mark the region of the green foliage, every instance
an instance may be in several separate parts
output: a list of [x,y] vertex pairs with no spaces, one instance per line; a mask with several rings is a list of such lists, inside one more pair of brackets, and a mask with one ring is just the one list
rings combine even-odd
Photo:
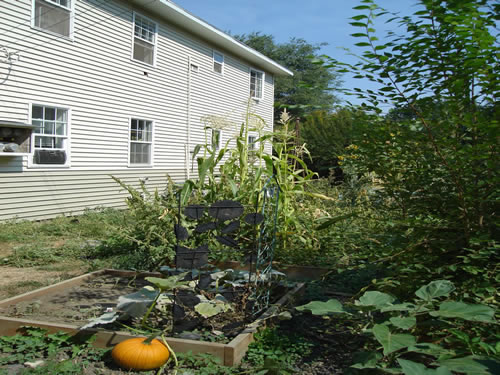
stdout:
[[364,112],[360,110],[353,110],[346,108],[342,108],[332,113],[325,111],[314,111],[303,118],[300,125],[300,136],[301,142],[306,144],[312,158],[306,161],[310,169],[316,172],[322,177],[328,177],[333,171],[338,181],[341,181],[341,171],[338,157],[345,153],[345,148],[354,143],[355,133],[360,128],[360,124],[367,121]]
[[245,360],[255,368],[263,370],[258,374],[279,375],[284,375],[292,373],[296,364],[303,358],[310,354],[313,345],[300,336],[295,334],[285,334],[276,328],[266,328],[256,334],[255,339],[256,341],[250,344]]
[[[247,35],[238,35],[234,37],[239,40],[289,69],[294,73],[294,77],[275,77],[274,99],[276,107],[281,108],[286,107],[295,116],[301,117],[314,109],[331,110],[337,99],[331,93],[330,89],[336,87],[340,84],[338,76],[332,69],[313,64],[312,57],[317,56],[322,44],[313,45],[300,38],[292,38],[286,43],[276,43],[272,35],[255,32]],[[279,111],[275,111],[276,115],[275,120],[279,122]]]
[[239,374],[242,372],[235,368],[222,366],[220,359],[209,354],[198,354],[194,355],[191,351],[187,353],[179,353],[178,355],[179,366],[177,369],[177,375],[226,375]]
[[[376,291],[365,292],[354,304],[345,307],[337,300],[330,300],[326,303],[315,301],[303,306],[296,307],[297,311],[310,311],[315,315],[346,314],[357,315],[361,323],[357,330],[361,334],[373,335],[374,340],[367,343],[367,349],[373,350],[360,354],[352,368],[395,373],[414,374],[449,374],[453,371],[468,374],[494,374],[500,364],[494,358],[500,359],[500,353],[497,349],[500,336],[489,330],[498,325],[495,319],[495,310],[489,306],[449,300],[456,286],[446,280],[436,280],[422,287],[415,292],[416,298],[411,302],[399,302],[394,296]],[[481,330],[470,322],[480,322],[485,325]],[[377,347],[377,343],[382,346],[382,355]],[[396,368],[396,363],[402,367]]]
[[48,266],[55,263],[80,261],[92,252],[92,248],[102,240],[113,234],[111,226],[122,221],[124,216],[123,212],[111,209],[98,209],[96,210],[87,210],[84,214],[77,217],[68,217],[62,216],[49,220],[35,222],[31,221],[18,221],[14,220],[0,223],[0,242],[8,244],[6,248],[11,249],[10,253],[2,259],[3,264],[13,265],[17,267]]
[[[356,251],[346,251],[358,261],[383,263],[394,277],[376,281],[388,290],[398,292],[408,288],[417,280],[424,283],[436,278],[450,279],[462,291],[467,290],[478,301],[496,301],[496,285],[499,271],[496,259],[498,234],[496,212],[498,189],[498,84],[497,58],[499,50],[495,30],[500,9],[498,3],[482,0],[458,1],[419,1],[414,15],[398,15],[381,8],[372,0],[366,0],[354,9],[360,14],[353,16],[351,25],[360,30],[352,35],[361,41],[355,45],[365,48],[357,64],[344,64],[324,58],[325,67],[336,67],[341,71],[354,73],[357,78],[371,80],[379,86],[378,90],[353,89],[350,93],[366,100],[363,108],[372,113],[355,124],[351,143],[339,157],[346,182],[339,190],[352,195],[360,217],[347,222],[359,224],[364,218],[366,225],[365,235],[355,235],[357,228],[348,229],[346,233],[329,235],[324,239],[344,246],[350,239]],[[365,196],[370,203],[359,200],[360,193],[351,194],[349,184],[360,177],[371,178],[372,189]],[[375,19],[386,19],[391,29],[384,39],[376,37]],[[387,115],[382,115],[380,107],[387,104],[396,105]]]
[[127,200],[129,209],[121,222],[110,226],[114,232],[93,252],[92,256],[110,260],[114,268],[124,269],[151,270],[158,269],[160,265],[172,260],[174,256],[175,235],[173,230],[176,210],[178,203],[176,195],[177,188],[172,180],[167,176],[168,180],[164,191],[160,192],[156,190],[152,192],[147,189],[145,183],[141,180],[139,189],[118,179],[113,177],[130,195]]
[[40,360],[44,360],[44,364],[34,369],[26,369],[22,370],[21,374],[59,374],[63,375],[80,374],[84,371],[84,367],[91,361],[100,360],[104,352],[103,350],[95,349],[91,345],[94,337],[77,338],[63,332],[58,332],[50,334],[44,329],[33,327],[24,327],[23,333],[12,336],[0,336],[0,352],[3,353],[0,357],[0,365],[16,364]]

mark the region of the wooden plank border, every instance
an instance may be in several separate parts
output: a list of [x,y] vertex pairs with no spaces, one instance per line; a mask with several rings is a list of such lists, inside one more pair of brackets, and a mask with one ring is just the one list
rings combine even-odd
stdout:
[[[305,284],[301,283],[281,298],[252,323],[248,326],[228,344],[224,344],[167,337],[169,343],[174,351],[179,352],[207,353],[218,357],[225,366],[234,366],[239,364],[247,352],[249,344],[254,341],[254,333],[276,314],[280,308],[291,302],[305,290]],[[19,332],[20,328],[24,326],[34,326],[46,329],[51,333],[63,331],[82,338],[96,334],[96,339],[92,345],[100,348],[111,347],[124,340],[137,336],[127,332],[119,331],[109,331],[97,329],[80,330],[78,326],[68,324],[48,322],[0,316],[0,336],[12,336]],[[24,301],[30,300],[42,295],[63,290],[69,287],[83,283],[88,280],[106,274],[125,277],[130,276],[144,277],[149,276],[162,276],[158,273],[138,273],[131,271],[113,270],[105,269],[80,276],[0,301],[0,307],[4,307]]]

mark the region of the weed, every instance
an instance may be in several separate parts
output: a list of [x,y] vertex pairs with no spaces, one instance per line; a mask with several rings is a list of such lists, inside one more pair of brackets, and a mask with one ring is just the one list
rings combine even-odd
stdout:
[[273,370],[279,374],[289,371],[293,371],[294,367],[302,358],[310,354],[313,344],[305,340],[302,336],[295,334],[286,334],[277,328],[266,328],[255,335],[256,341],[250,344],[245,361],[251,365],[258,368]]
[[[104,351],[90,346],[95,337],[86,337],[81,339],[63,332],[59,332],[50,334],[44,329],[33,327],[23,327],[22,334],[0,337],[0,352],[4,354],[0,358],[0,365],[16,364],[41,360],[45,362],[43,365],[35,369],[25,369],[20,373],[25,374],[59,374],[63,375],[80,374],[83,372],[83,366],[91,360],[101,359]],[[78,357],[78,361],[74,360]]]
[[228,367],[222,365],[220,359],[208,354],[198,354],[194,355],[191,351],[187,353],[178,353],[179,367],[179,375],[235,375],[240,373],[240,371],[234,368]]

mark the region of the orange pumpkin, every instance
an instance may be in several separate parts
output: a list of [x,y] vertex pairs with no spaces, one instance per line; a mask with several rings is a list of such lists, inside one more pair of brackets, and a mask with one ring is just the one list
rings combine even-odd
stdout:
[[162,342],[157,339],[150,339],[142,337],[144,338],[133,338],[121,342],[113,348],[111,355],[115,362],[121,367],[128,370],[152,370],[160,367],[167,362],[170,354],[168,349]]

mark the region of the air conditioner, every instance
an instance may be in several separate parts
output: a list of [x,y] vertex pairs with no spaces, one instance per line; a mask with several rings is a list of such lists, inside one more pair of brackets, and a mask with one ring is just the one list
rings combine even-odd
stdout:
[[34,157],[34,164],[66,164],[66,152],[63,150],[35,150]]

